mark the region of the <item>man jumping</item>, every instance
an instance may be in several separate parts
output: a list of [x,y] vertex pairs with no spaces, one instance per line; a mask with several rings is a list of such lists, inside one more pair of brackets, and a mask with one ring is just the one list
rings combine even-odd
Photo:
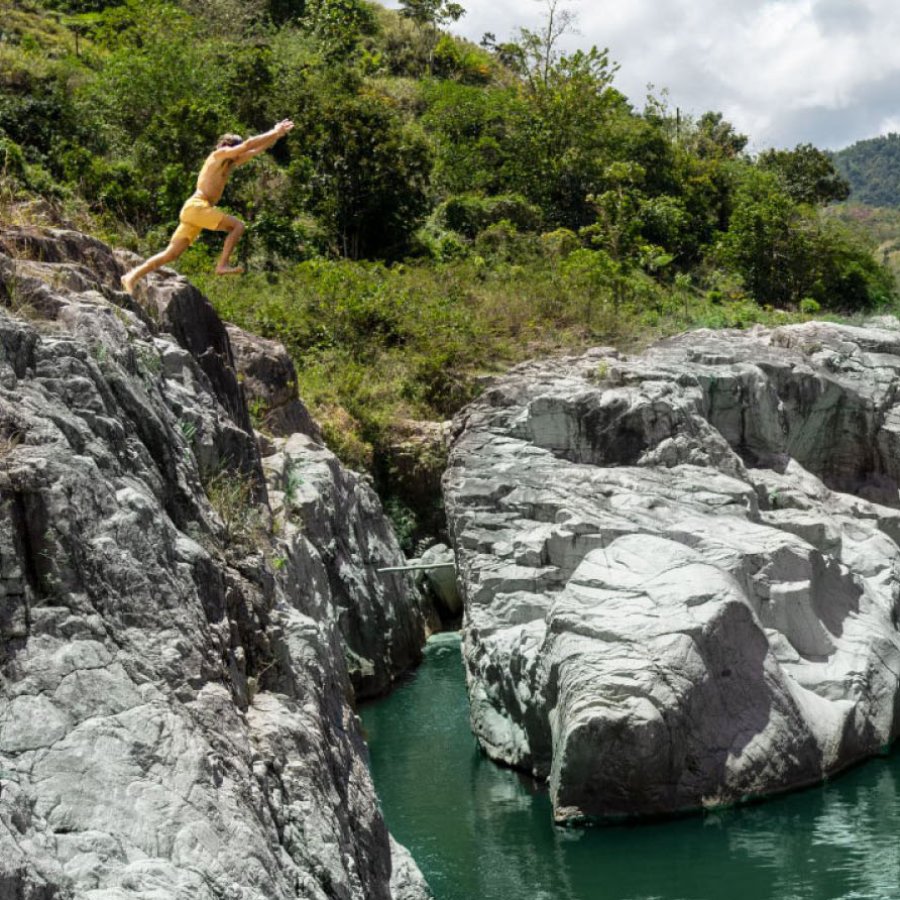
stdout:
[[228,232],[215,272],[220,275],[242,275],[243,268],[231,266],[229,261],[236,245],[245,229],[244,224],[238,219],[225,213],[215,206],[221,197],[232,170],[268,149],[293,128],[293,122],[287,119],[280,122],[268,132],[245,140],[234,134],[224,134],[217,142],[216,147],[207,158],[198,176],[196,192],[184,203],[179,216],[180,224],[174,232],[166,249],[126,273],[121,280],[123,288],[131,295],[137,282],[151,272],[176,259],[194,242],[203,229]]

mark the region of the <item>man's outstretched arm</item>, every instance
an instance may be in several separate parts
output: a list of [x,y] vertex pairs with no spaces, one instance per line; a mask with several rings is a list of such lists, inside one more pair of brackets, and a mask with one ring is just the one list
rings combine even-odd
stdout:
[[253,149],[246,149],[234,158],[234,163],[237,165],[241,165],[253,158],[267,151],[273,144],[266,144],[268,145],[259,146]]
[[282,121],[265,133],[252,137],[233,147],[224,147],[215,151],[216,155],[223,159],[230,159],[239,164],[246,161],[268,149],[293,128],[293,122],[287,119]]

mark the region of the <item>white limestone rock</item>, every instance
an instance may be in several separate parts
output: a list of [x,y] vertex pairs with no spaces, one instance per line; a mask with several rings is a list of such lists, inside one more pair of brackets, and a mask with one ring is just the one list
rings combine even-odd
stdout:
[[[393,849],[366,768],[364,743],[348,698],[352,693],[328,585],[352,556],[308,545],[308,578],[287,579],[276,566],[265,480],[225,329],[206,300],[183,279],[160,272],[140,291],[143,307],[118,290],[119,264],[104,244],[73,232],[0,229],[0,900],[114,900],[189,897],[193,900],[390,900]],[[334,546],[368,546],[368,526],[382,542],[387,525],[373,504],[370,520],[329,521]],[[210,502],[212,480],[223,475],[239,488],[239,505]],[[415,884],[412,861],[401,860],[408,884]],[[385,644],[394,623],[385,619]]]
[[461,414],[443,487],[465,598],[464,643],[473,730],[489,756],[548,779],[557,821],[652,816],[748,799],[813,783],[889,745],[897,737],[900,664],[898,617],[900,444],[897,431],[900,330],[893,319],[865,329],[818,323],[750,333],[697,332],[664,342],[633,360],[603,349],[575,358],[522,365]]

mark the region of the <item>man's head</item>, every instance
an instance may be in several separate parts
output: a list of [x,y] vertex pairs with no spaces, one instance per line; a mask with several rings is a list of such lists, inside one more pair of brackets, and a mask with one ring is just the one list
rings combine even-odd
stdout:
[[233,147],[243,143],[243,138],[237,134],[227,133],[219,137],[216,144],[216,149],[219,149],[227,147]]

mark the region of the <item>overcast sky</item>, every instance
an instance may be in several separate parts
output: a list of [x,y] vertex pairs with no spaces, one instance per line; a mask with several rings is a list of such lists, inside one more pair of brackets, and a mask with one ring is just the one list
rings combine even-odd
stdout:
[[[575,45],[608,47],[612,58],[621,65],[616,84],[637,107],[642,107],[648,84],[668,89],[670,105],[697,114],[707,110],[720,111],[751,139],[752,148],[789,147],[806,142],[836,150],[857,140],[900,130],[900,7],[887,0],[613,0],[573,0],[568,5],[579,14]],[[520,25],[535,27],[541,19],[545,0],[460,0],[468,12],[453,30],[476,41],[488,30],[501,39],[512,37]]]

